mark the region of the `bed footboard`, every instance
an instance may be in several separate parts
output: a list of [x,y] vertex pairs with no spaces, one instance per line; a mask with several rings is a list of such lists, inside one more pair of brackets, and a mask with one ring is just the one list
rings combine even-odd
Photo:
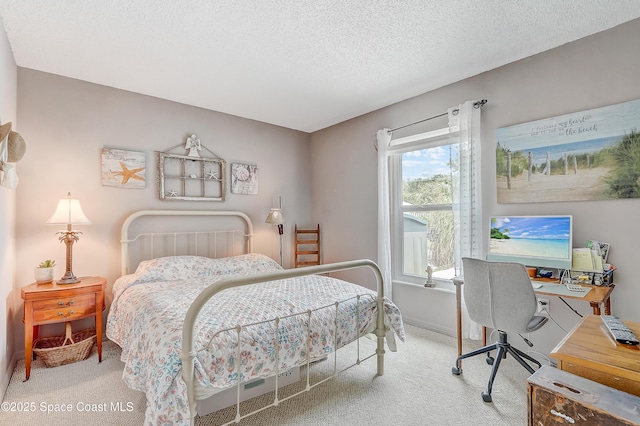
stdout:
[[[309,275],[322,274],[364,267],[370,268],[376,277],[377,285],[377,312],[375,332],[377,343],[375,354],[377,361],[377,375],[381,376],[384,372],[384,338],[386,334],[384,319],[384,290],[382,273],[376,263],[367,259],[363,259],[301,268],[270,272],[258,275],[247,276],[225,279],[216,282],[208,287],[198,295],[188,310],[185,318],[182,335],[182,350],[181,354],[183,379],[186,384],[192,425],[196,414],[196,394],[195,363],[196,351],[194,347],[193,332],[196,320],[201,310],[208,300],[218,293],[226,289],[247,285]],[[236,422],[241,420],[237,417]]]

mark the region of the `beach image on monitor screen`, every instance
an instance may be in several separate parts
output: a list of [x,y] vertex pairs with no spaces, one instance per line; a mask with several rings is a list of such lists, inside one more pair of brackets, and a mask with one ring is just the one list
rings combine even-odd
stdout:
[[541,258],[565,260],[571,258],[571,216],[497,216],[491,218],[491,224],[489,250],[489,255],[495,255],[509,257]]

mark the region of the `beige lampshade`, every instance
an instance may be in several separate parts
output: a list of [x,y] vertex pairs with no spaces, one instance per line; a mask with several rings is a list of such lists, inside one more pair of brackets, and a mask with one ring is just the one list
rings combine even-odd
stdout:
[[277,208],[272,208],[269,213],[265,221],[265,223],[267,223],[275,225],[281,225],[285,223],[285,220],[281,209]]
[[59,200],[57,207],[54,213],[47,221],[48,224],[52,224],[65,225],[69,224],[74,225],[80,225],[91,224],[90,220],[85,215],[81,207],[79,200],[70,198],[71,194],[69,193],[67,198]]

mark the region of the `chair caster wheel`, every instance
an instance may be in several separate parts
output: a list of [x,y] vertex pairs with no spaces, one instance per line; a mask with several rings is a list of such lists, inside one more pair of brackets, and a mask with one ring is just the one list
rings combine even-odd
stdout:
[[487,356],[486,361],[487,364],[492,365],[494,364],[494,360],[495,361],[493,357],[489,356]]
[[454,366],[453,368],[452,366],[452,374],[458,376],[456,375],[460,375],[462,372],[463,371],[459,368]]
[[482,393],[482,397],[483,401],[488,403],[492,402],[492,399],[491,394],[485,391],[483,392]]

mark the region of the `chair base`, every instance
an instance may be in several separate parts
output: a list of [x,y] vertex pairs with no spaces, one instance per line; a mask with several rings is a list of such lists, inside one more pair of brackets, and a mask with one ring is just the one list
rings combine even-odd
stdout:
[[[536,365],[539,369],[541,366],[540,362],[516,348],[511,346],[507,340],[507,333],[499,330],[499,337],[498,342],[483,347],[463,355],[459,356],[456,360],[456,364],[452,369],[452,374],[457,375],[462,374],[461,364],[461,360],[481,354],[487,353],[487,363],[493,365],[488,384],[487,390],[482,392],[482,397],[484,402],[492,402],[491,394],[493,385],[501,360],[509,354],[530,373],[533,374],[534,370],[525,360],[525,359]],[[489,353],[494,350],[497,350],[496,358],[492,358]]]

